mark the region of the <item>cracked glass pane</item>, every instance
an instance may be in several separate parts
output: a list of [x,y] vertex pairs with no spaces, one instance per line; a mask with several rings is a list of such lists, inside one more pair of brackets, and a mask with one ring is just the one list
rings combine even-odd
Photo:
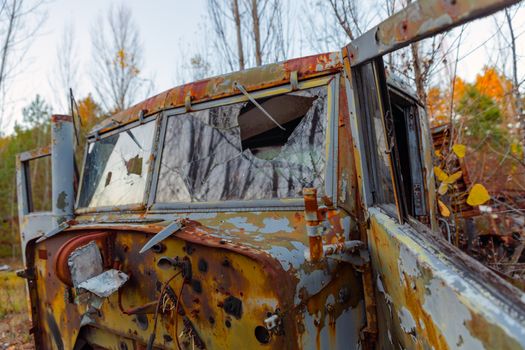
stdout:
[[155,127],[155,121],[141,125],[118,133],[89,144],[84,169],[84,173],[79,201],[79,207],[90,207],[109,206],[142,203],[144,195],[147,175],[151,160],[151,151]]
[[212,201],[293,198],[301,197],[303,187],[317,187],[319,194],[324,195],[325,151],[327,112],[327,90],[325,86],[264,99],[258,101],[285,130],[282,130],[256,107],[250,103],[242,103],[214,108],[207,110],[169,117],[163,152],[156,197],[156,202],[208,202]]

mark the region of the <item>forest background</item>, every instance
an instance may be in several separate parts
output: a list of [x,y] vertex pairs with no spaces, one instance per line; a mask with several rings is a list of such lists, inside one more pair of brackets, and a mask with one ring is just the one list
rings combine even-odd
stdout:
[[[427,116],[436,133],[445,131],[446,142],[440,142],[435,154],[440,212],[451,233],[445,238],[513,280],[522,280],[525,271],[522,253],[525,247],[525,166],[523,149],[525,144],[524,88],[525,74],[525,9],[519,4],[483,20],[484,35],[475,32],[476,24],[467,24],[451,31],[412,45],[385,57],[387,72],[411,86],[427,110]],[[105,10],[90,20],[89,40],[78,40],[76,27],[65,17],[60,41],[55,48],[46,48],[56,52],[44,99],[38,92],[19,111],[20,91],[13,88],[21,74],[28,69],[41,69],[43,63],[28,54],[30,47],[42,39],[44,25],[52,2],[43,0],[1,0],[0,5],[0,199],[0,258],[12,265],[19,265],[20,257],[15,170],[16,154],[50,144],[50,117],[52,113],[68,113],[73,99],[81,122],[81,145],[86,134],[97,122],[158,92],[157,77],[168,73],[145,68],[144,42],[162,39],[143,36],[134,9],[128,2],[108,2]],[[165,45],[176,46],[177,56],[172,73],[172,86],[216,75],[310,54],[338,50],[378,22],[408,5],[411,0],[376,0],[365,2],[355,0],[201,0],[202,13],[195,40],[174,39]],[[34,206],[40,210],[48,210],[50,167],[43,161],[30,169],[31,176],[38,185],[34,187]],[[483,62],[482,69],[473,74],[465,69],[472,60]],[[176,23],[166,23],[166,30],[185,33]],[[90,54],[88,58],[78,55],[89,47]],[[462,215],[474,208],[476,215]]]

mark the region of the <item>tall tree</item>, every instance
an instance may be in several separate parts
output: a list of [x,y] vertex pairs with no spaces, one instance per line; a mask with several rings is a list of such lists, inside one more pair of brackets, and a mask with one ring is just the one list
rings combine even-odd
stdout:
[[80,65],[78,60],[77,47],[75,41],[75,27],[70,23],[63,27],[62,37],[57,47],[56,54],[56,66],[53,71],[53,75],[50,79],[50,85],[53,91],[55,91],[55,99],[57,104],[63,112],[68,111],[70,106],[70,90],[71,88],[76,95],[78,84],[78,78],[80,74]]
[[27,128],[39,128],[44,126],[49,125],[51,113],[51,108],[41,96],[37,94],[34,99],[28,106],[24,107],[22,111],[23,119],[23,126]]
[[307,46],[317,52],[322,52],[338,50],[361,34],[370,26],[371,22],[377,22],[378,10],[372,3],[367,3],[355,0],[308,0],[303,7],[303,12],[307,15],[307,20],[301,23],[302,28],[306,35]]
[[148,93],[147,89],[152,83],[141,76],[141,70],[143,62],[142,53],[143,49],[139,37],[139,33],[130,9],[123,4],[118,7],[111,7],[105,18],[99,18],[97,24],[92,29],[93,70],[92,74],[93,84],[99,100],[108,111],[115,112],[128,108],[142,92]]
[[239,0],[233,0],[233,16],[235,24],[235,28],[237,44],[237,49],[239,69],[242,70],[245,68],[245,63],[243,46],[242,35],[241,19],[239,9]]
[[[220,60],[218,65],[223,72],[225,67],[231,71],[238,69],[244,69],[249,66],[256,66],[284,59],[288,50],[286,43],[287,33],[283,22],[284,2],[280,0],[229,0],[225,1],[215,0],[208,0],[208,13],[215,37],[213,41]],[[247,42],[253,43],[252,48],[248,48]]]
[[[391,15],[409,5],[412,0],[376,0],[372,2],[366,2],[354,0],[310,0],[305,7],[305,11],[309,14],[309,20],[304,22],[303,26],[308,36],[308,41],[311,47],[317,51],[337,50],[352,41],[369,28],[371,24],[375,23]],[[443,48],[445,35],[439,35],[430,39],[413,44],[409,47],[388,55],[385,61],[388,69],[398,76],[408,81],[416,88],[419,99],[426,104],[426,93],[432,73],[436,68],[445,54]]]
[[520,91],[520,83],[518,76],[518,60],[519,58],[517,52],[517,38],[513,21],[513,15],[518,11],[522,4],[517,5],[514,9],[508,8],[504,9],[505,18],[509,33],[508,39],[510,48],[511,58],[512,72],[513,94],[516,109],[517,121],[519,128],[518,134],[521,134],[521,144],[525,149],[525,114],[523,108],[523,103]]
[[0,3],[0,108],[1,112],[0,117],[0,130],[3,122],[3,112],[6,105],[6,99],[9,89],[9,84],[19,71],[21,64],[25,61],[27,49],[37,33],[45,19],[39,12],[45,0],[2,0]]

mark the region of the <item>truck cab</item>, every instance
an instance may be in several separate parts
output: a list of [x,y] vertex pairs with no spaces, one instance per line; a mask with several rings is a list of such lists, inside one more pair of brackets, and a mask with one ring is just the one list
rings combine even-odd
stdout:
[[[80,173],[76,175],[73,151],[74,128],[72,116],[52,116],[53,143],[50,148],[24,153],[18,159],[19,214],[25,269],[20,275],[27,278],[35,342],[38,349],[239,349],[484,348],[521,349],[525,341],[523,293],[443,240],[438,231],[431,139],[424,109],[406,86],[387,76],[381,56],[363,60],[357,46],[350,45],[341,51],[300,58],[219,76],[176,87],[148,99],[103,121],[90,132]],[[32,207],[29,168],[34,160],[50,156],[53,170],[51,212],[37,212]]]

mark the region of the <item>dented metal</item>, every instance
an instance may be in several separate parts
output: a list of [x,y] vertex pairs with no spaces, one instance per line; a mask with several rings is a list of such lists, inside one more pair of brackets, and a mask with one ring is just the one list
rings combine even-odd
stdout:
[[379,57],[406,46],[413,42],[418,41],[451,29],[462,24],[491,14],[519,2],[519,0],[467,0],[461,1],[451,0],[420,0],[408,4],[406,8],[388,18],[351,42],[347,47],[349,57],[352,67],[372,59]]
[[176,221],[168,226],[158,233],[153,237],[143,246],[139,252],[139,253],[143,253],[154,246],[155,245],[160,243],[165,239],[182,228],[182,224],[180,221]]
[[[52,213],[28,213],[24,162],[48,153],[44,150],[18,157],[17,170],[22,239],[36,348],[41,349],[75,349],[84,346],[109,349],[195,349],[302,349],[479,348],[512,349],[525,348],[525,295],[432,233],[437,226],[429,133],[423,110],[411,126],[419,129],[419,153],[423,183],[420,195],[426,215],[412,217],[401,210],[403,191],[396,192],[396,203],[379,203],[371,182],[377,171],[372,162],[377,150],[367,148],[368,132],[361,106],[371,103],[374,90],[363,94],[351,75],[358,67],[349,47],[340,52],[321,54],[220,76],[168,90],[102,122],[94,131],[88,148],[73,220],[53,231]],[[279,129],[234,87],[236,81],[273,116],[286,130]],[[253,138],[255,126],[271,132],[278,143],[260,145]],[[389,93],[387,82],[377,79],[377,91]],[[477,5],[470,2],[450,6],[471,11]],[[392,176],[398,169],[392,169],[388,180],[398,189],[400,177]],[[69,201],[59,216],[70,220]],[[494,8],[503,3],[484,1],[481,8]],[[466,12],[452,17],[458,23],[472,15]],[[426,1],[423,7],[442,2]]]

